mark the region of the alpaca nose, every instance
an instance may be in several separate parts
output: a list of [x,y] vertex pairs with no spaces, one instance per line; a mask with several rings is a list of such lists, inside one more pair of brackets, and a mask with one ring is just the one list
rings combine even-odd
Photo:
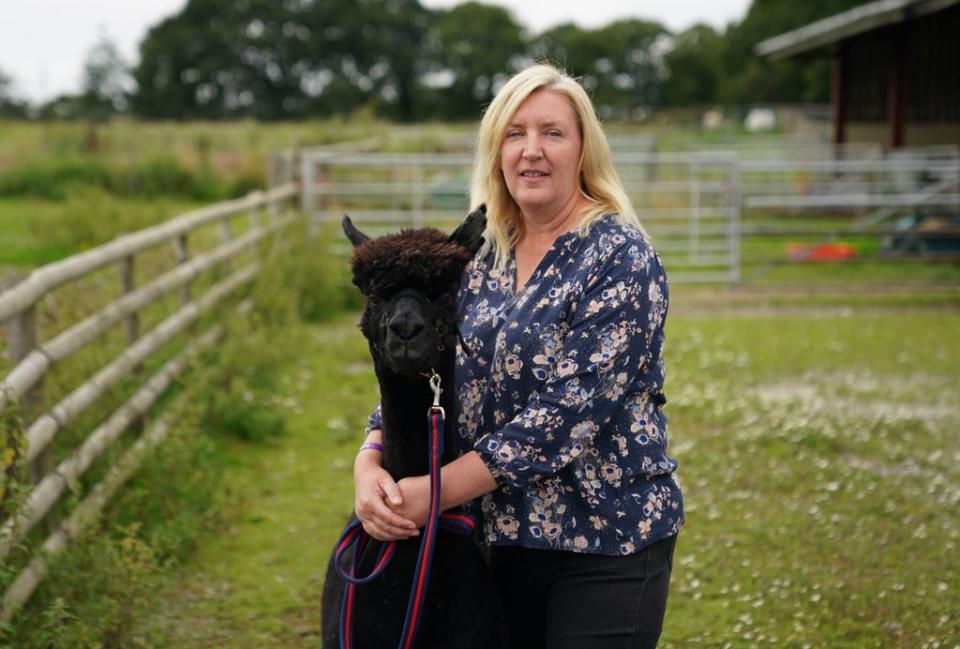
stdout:
[[400,339],[404,341],[409,341],[415,338],[424,328],[425,324],[422,319],[415,314],[407,312],[403,312],[394,316],[389,323],[389,329]]

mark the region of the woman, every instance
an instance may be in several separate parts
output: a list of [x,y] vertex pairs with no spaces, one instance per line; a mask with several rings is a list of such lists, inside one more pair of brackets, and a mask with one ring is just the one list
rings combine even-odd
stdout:
[[[492,546],[492,559],[516,647],[655,647],[662,627],[676,535],[683,521],[682,497],[674,476],[676,462],[668,457],[661,354],[668,297],[666,277],[614,170],[608,145],[586,93],[576,81],[552,67],[538,64],[517,74],[499,92],[481,120],[470,202],[488,204],[487,242],[465,274],[459,301],[465,349],[458,350],[457,387],[460,410],[457,428],[465,453],[442,469],[444,510],[483,496],[484,539]],[[356,509],[368,533],[381,540],[412,537],[425,520],[429,493],[426,475],[394,482],[379,466],[377,416],[355,465]]]

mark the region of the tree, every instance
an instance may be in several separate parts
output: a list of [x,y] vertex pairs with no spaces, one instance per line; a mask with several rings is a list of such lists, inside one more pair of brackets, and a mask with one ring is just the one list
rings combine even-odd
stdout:
[[572,23],[564,23],[544,32],[532,40],[528,49],[535,60],[548,62],[556,65],[571,75],[579,78],[582,84],[589,91],[595,90],[598,84],[596,65],[596,61],[609,57],[611,53],[596,31],[585,30]]
[[662,87],[664,105],[675,106],[700,105],[717,102],[722,71],[720,59],[723,45],[722,36],[709,26],[698,24],[673,37],[669,51],[663,56],[666,73]]
[[475,119],[483,107],[491,102],[498,88],[506,79],[516,59],[524,55],[526,46],[523,30],[506,9],[471,1],[457,6],[435,17],[430,33],[429,71],[437,78],[446,78],[447,82],[435,91],[439,117],[451,119]]
[[15,118],[23,118],[27,116],[27,103],[16,98],[13,93],[13,79],[0,70],[0,117]]
[[287,8],[287,4],[260,0],[190,0],[182,11],[151,28],[140,46],[140,62],[133,74],[138,85],[132,104],[138,114],[153,118],[206,119],[241,117],[268,119],[297,116],[303,95],[297,73],[303,66],[294,58],[297,48],[296,43],[311,38],[296,14]]
[[596,101],[607,108],[608,114],[619,115],[631,115],[638,111],[655,108],[661,103],[660,90],[663,65],[661,51],[670,32],[660,23],[635,19],[617,20],[598,30],[598,37],[605,45],[609,54],[595,63],[598,74],[598,84],[596,92]]
[[88,52],[84,66],[82,91],[76,105],[82,117],[95,120],[104,120],[117,113],[127,110],[129,93],[132,86],[132,79],[127,65],[115,43],[105,35],[101,35],[100,39]]
[[270,0],[189,0],[185,9],[152,28],[141,45],[141,61],[135,73],[138,89],[134,104],[138,113],[150,117],[198,118],[251,117],[262,119],[296,118],[310,114],[349,113],[368,101],[385,106],[384,111],[402,119],[412,119],[423,37],[429,25],[430,13],[415,0],[305,0],[281,2]]
[[765,39],[800,27],[809,23],[863,4],[865,0],[811,0],[807,2],[795,2],[791,0],[753,0],[743,21],[730,27],[725,35],[722,59],[724,72],[720,98],[727,103],[826,101],[829,97],[830,62],[821,58],[813,59],[793,59],[774,61],[757,56],[753,49],[756,44]]
[[347,50],[355,57],[361,77],[369,81],[370,93],[384,108],[380,112],[404,121],[411,121],[417,118],[417,81],[424,68],[424,45],[433,15],[416,0],[359,0],[360,11],[351,12],[355,19],[351,25],[357,35],[354,50]]
[[541,34],[531,42],[530,51],[534,58],[554,63],[579,79],[591,95],[601,117],[627,116],[641,109],[651,108],[659,104],[661,70],[662,66],[660,51],[662,41],[670,33],[659,23],[631,19],[616,21],[596,30],[584,30],[573,24],[562,24]]

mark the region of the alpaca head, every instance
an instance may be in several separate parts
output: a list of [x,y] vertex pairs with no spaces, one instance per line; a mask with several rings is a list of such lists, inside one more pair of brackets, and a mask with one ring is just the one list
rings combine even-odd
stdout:
[[476,209],[449,237],[435,228],[419,228],[372,239],[357,230],[347,215],[343,220],[343,228],[354,249],[352,265],[353,281],[367,299],[360,326],[369,343],[376,363],[396,374],[413,377],[440,368],[452,358],[457,336],[457,307],[456,298],[462,272],[482,244],[486,207]]

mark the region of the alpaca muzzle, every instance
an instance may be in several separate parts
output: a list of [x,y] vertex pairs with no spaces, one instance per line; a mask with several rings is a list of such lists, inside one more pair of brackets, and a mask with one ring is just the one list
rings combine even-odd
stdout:
[[429,320],[425,312],[426,306],[421,296],[411,291],[399,294],[390,304],[383,322],[384,349],[386,360],[397,371],[404,374],[411,374],[425,371],[434,359],[434,349],[437,345],[436,332],[429,325]]

